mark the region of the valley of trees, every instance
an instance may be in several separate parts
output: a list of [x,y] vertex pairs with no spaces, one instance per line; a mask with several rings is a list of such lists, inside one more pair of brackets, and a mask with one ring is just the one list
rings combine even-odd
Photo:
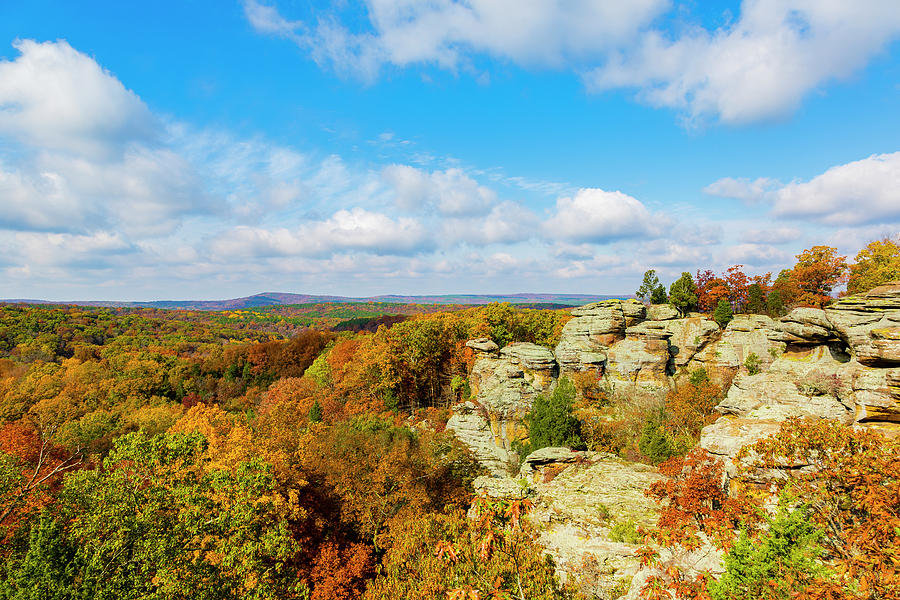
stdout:
[[[501,346],[521,340],[553,348],[570,316],[567,309],[540,310],[495,304],[467,308],[323,307],[211,312],[17,305],[0,306],[0,599],[142,598],[465,599],[547,599],[579,597],[572,583],[561,585],[537,540],[528,499],[492,499],[473,495],[472,480],[483,472],[466,448],[444,429],[452,405],[470,395],[467,379],[476,356],[465,341],[486,336]],[[696,547],[701,537],[726,550],[726,573],[719,578],[688,577],[673,568],[647,583],[646,598],[729,598],[888,599],[900,596],[900,443],[826,422],[788,421],[776,438],[759,443],[742,468],[767,469],[801,456],[817,465],[817,472],[778,483],[776,510],[765,512],[760,489],[726,494],[720,483],[723,466],[693,447],[725,391],[700,371],[685,374],[662,404],[650,407],[613,395],[591,378],[563,380],[550,397],[538,399],[528,417],[530,450],[559,444],[608,452],[658,467],[669,478],[649,491],[665,507],[658,528],[637,532],[647,544],[639,551],[647,564],[665,562],[665,553]],[[843,286],[854,294],[900,278],[900,246],[890,239],[868,244],[850,263],[832,247],[816,246],[797,255],[796,265],[778,274],[747,276],[739,264],[717,274],[707,269],[683,274],[666,288],[650,270],[636,294],[648,302],[672,304],[682,314],[704,311],[724,327],[735,313],[784,314],[791,306],[825,306]]]

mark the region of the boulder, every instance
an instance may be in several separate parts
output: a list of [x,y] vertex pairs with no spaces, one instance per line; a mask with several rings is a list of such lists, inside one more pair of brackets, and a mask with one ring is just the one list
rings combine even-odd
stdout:
[[663,390],[669,387],[668,376],[670,369],[671,354],[668,339],[673,335],[667,328],[665,322],[646,321],[626,329],[626,338],[610,348],[607,353],[606,377],[614,389],[626,389],[637,386],[647,390]]
[[637,302],[624,302],[620,300],[610,300],[590,304],[572,309],[571,313],[574,318],[568,321],[563,328],[559,342],[555,350],[555,355],[562,373],[569,373],[590,370],[601,371],[606,358],[607,347],[625,337],[625,330],[629,321],[636,321],[643,317],[644,305]]
[[697,352],[687,365],[688,370],[699,368],[705,368],[713,381],[725,388],[745,363],[746,359],[753,353],[758,357],[764,371],[787,346],[784,342],[769,339],[769,336],[775,332],[775,322],[769,317],[762,315],[742,315],[735,316],[722,333],[718,340],[705,346],[701,351]]
[[654,321],[661,321],[677,319],[681,316],[677,309],[670,304],[653,304],[647,310],[647,319]]
[[837,340],[837,334],[827,317],[824,310],[811,308],[796,308],[787,315],[781,318],[775,325],[776,331],[782,334],[770,336],[770,338],[794,344],[820,344]]
[[883,366],[900,365],[900,283],[897,282],[875,288],[863,296],[853,296],[839,300],[825,309],[825,314],[839,336],[850,348],[852,353],[860,363],[871,366]]
[[499,346],[494,341],[489,338],[477,338],[466,342],[465,346],[471,348],[477,352],[488,353],[495,353],[499,350]]
[[703,316],[698,316],[667,321],[666,328],[671,334],[669,339],[670,353],[674,355],[674,364],[676,368],[685,367],[696,354],[719,336],[720,328],[716,322]]

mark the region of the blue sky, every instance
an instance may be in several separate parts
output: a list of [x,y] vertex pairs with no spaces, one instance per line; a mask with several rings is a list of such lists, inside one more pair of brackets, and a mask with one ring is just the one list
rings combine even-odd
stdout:
[[742,264],[754,274],[791,265],[795,253],[814,244],[832,244],[852,257],[867,241],[900,233],[900,14],[895,1],[769,0],[710,3],[669,0],[585,0],[520,2],[509,0],[369,0],[365,3],[282,0],[75,3],[34,1],[0,4],[0,298],[95,299],[222,298],[268,290],[326,294],[563,292],[631,293],[646,268],[656,268],[666,283],[684,271]]

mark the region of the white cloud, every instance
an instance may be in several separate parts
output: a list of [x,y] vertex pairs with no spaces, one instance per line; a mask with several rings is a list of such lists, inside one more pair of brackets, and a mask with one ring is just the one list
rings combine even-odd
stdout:
[[111,74],[86,55],[75,50],[65,41],[38,43],[28,39],[13,44],[21,55],[12,61],[0,60],[0,135],[13,137],[25,145],[98,157],[107,157],[129,143],[155,141],[160,133],[157,121],[142,101]]
[[73,49],[65,41],[41,43],[22,41],[15,45],[21,55],[14,60],[0,62],[0,138],[9,143],[8,161],[0,166],[0,226],[13,229],[84,233],[114,227],[134,235],[157,235],[173,232],[185,214],[214,213],[217,209],[202,189],[194,168],[183,157],[162,143],[168,135],[161,121],[154,117],[140,99],[89,57]]
[[[738,19],[716,30],[681,25],[684,13],[666,14],[674,3],[667,0],[577,0],[569,2],[522,2],[514,0],[436,0],[366,0],[367,25],[352,32],[335,12],[319,15],[316,24],[285,20],[273,5],[244,0],[248,21],[261,33],[289,38],[308,51],[320,65],[372,82],[384,65],[432,64],[452,71],[472,65],[474,56],[486,55],[523,65],[569,69],[581,75],[588,89],[595,92],[624,88],[636,89],[640,98],[651,105],[682,110],[689,122],[710,118],[736,124],[781,117],[793,111],[810,92],[827,83],[853,75],[900,35],[900,13],[895,0],[869,0],[853,3],[842,0],[743,0]],[[355,15],[345,21],[366,23]]]
[[900,151],[890,154],[874,155],[864,159],[833,167],[807,182],[793,182],[779,189],[775,195],[773,213],[777,216],[810,219],[831,225],[853,225],[900,219]]
[[765,244],[743,243],[725,248],[720,258],[726,264],[733,265],[738,264],[742,265],[757,266],[785,265],[792,262],[793,254]]
[[371,31],[352,32],[333,15],[322,16],[314,27],[286,20],[275,8],[252,0],[245,0],[244,5],[248,20],[261,33],[290,37],[309,50],[318,63],[370,80],[376,77],[381,66],[388,63],[399,66],[421,63],[431,63],[453,70],[468,62],[470,53],[484,53],[529,65],[561,67],[571,61],[581,61],[625,42],[662,12],[669,4],[668,0],[633,0],[629,2],[610,0],[576,0],[568,2],[522,2],[515,0],[483,0],[422,2],[418,0],[369,0],[365,3]]
[[746,178],[738,178],[724,177],[703,188],[703,192],[712,196],[742,200],[748,203],[755,203],[768,198],[774,188],[781,184],[775,179],[763,177],[753,180]]
[[384,181],[393,189],[396,205],[405,210],[420,210],[433,207],[442,215],[457,217],[486,214],[496,202],[497,196],[493,190],[479,184],[458,167],[429,173],[411,166],[394,164],[383,168],[382,175]]
[[742,123],[779,117],[791,112],[810,91],[827,82],[852,75],[900,34],[900,13],[895,0],[874,0],[852,3],[836,0],[744,0],[739,18],[733,25],[711,32],[701,28],[692,29],[681,37],[669,39],[660,32],[650,32],[633,46],[612,55],[607,62],[587,75],[585,80],[590,90],[599,91],[617,88],[637,88],[644,100],[652,105],[683,109],[691,120],[712,116],[726,123]]
[[392,219],[384,214],[371,212],[361,208],[339,210],[326,220],[303,224],[295,228],[267,228],[241,226],[227,231],[215,238],[210,245],[213,255],[219,257],[301,256],[319,257],[342,252],[363,251],[375,254],[408,255],[431,247],[433,243],[425,227],[413,219],[407,218]]
[[795,243],[802,237],[802,233],[799,229],[792,227],[778,227],[775,226],[767,228],[753,228],[744,230],[741,234],[740,238],[743,242],[751,244],[780,244]]
[[578,190],[574,197],[562,197],[557,200],[555,214],[546,222],[545,231],[549,237],[571,242],[582,242],[603,243],[617,239],[649,236],[655,234],[661,216],[652,214],[640,201],[619,191],[609,192],[595,188],[587,188]]
[[458,218],[451,218],[443,220],[441,238],[446,245],[452,245],[462,241],[472,245],[481,246],[493,244],[510,244],[541,236],[539,217],[522,205],[512,202],[503,202],[493,207],[489,214],[480,217]]

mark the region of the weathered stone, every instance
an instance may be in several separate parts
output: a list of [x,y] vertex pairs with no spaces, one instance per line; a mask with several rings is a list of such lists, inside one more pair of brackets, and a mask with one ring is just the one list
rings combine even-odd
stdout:
[[[605,360],[608,346],[624,338],[628,320],[636,320],[643,309],[643,304],[616,300],[611,300],[586,305],[571,310],[575,318],[566,323],[561,334],[560,341],[555,350],[560,369],[564,373],[578,372],[590,369],[600,371]],[[626,306],[631,316],[626,317]]]
[[537,371],[554,371],[556,367],[556,362],[553,353],[546,347],[531,343],[521,342],[508,345],[500,350],[501,357],[506,357],[512,364],[520,364],[525,368]]
[[520,476],[527,478],[531,477],[545,466],[553,464],[557,465],[574,463],[578,461],[583,461],[588,453],[574,450],[566,447],[545,447],[530,454],[525,458],[520,468]]
[[494,353],[499,350],[499,346],[494,341],[489,338],[477,338],[466,342],[466,346],[478,352],[490,353]]
[[667,321],[666,328],[672,334],[669,339],[670,353],[674,355],[674,364],[676,368],[684,367],[701,350],[718,337],[720,329],[716,321],[701,316]]
[[483,494],[495,498],[522,498],[527,496],[529,492],[528,488],[519,480],[513,479],[508,476],[502,476],[494,475],[492,476],[478,476],[473,482],[473,488],[477,494]]
[[610,348],[607,353],[606,377],[615,389],[624,389],[628,386],[638,386],[642,388],[659,390],[668,388],[669,365],[671,357],[668,339],[672,334],[666,327],[665,322],[646,321],[638,325],[627,328],[627,337]]
[[506,476],[513,457],[511,453],[496,442],[498,436],[492,428],[486,411],[473,402],[465,402],[454,407],[454,412],[446,424],[446,429],[451,432],[466,446],[471,450],[476,460],[495,476]]
[[775,325],[776,329],[784,334],[778,340],[786,342],[800,344],[819,344],[837,339],[837,334],[827,317],[824,310],[811,308],[796,308],[787,315],[781,318]]
[[866,367],[860,367],[855,373],[853,381],[854,397],[856,405],[856,421],[861,423],[880,422],[900,423],[900,368],[882,369]]
[[775,434],[780,430],[782,420],[774,418],[766,419],[727,416],[717,419],[715,423],[702,428],[699,445],[712,454],[716,455],[725,460],[725,465],[730,477],[734,475],[735,466],[731,460],[744,447]]
[[900,282],[875,288],[863,296],[854,296],[839,300],[825,309],[825,314],[842,340],[849,345],[853,354],[859,362],[872,366],[888,366],[900,363]]
[[[469,431],[461,440],[472,448],[478,457],[484,456],[483,465],[496,472],[495,459],[497,455],[504,463],[510,459],[513,442],[527,438],[527,429],[524,423],[524,418],[537,395],[550,392],[555,387],[558,371],[553,354],[544,347],[528,343],[516,343],[503,348],[498,355],[484,353],[476,360],[469,378],[470,384],[484,423],[473,421],[470,415],[463,422],[451,420],[455,428],[460,427]],[[492,454],[481,448],[489,439],[499,450]],[[464,404],[460,410],[466,414],[472,413]]]
[[660,321],[676,319],[680,317],[680,314],[676,308],[669,304],[653,304],[647,310],[647,320]]
[[[634,551],[636,546],[609,541],[609,531],[615,524],[628,522],[647,527],[654,525],[658,517],[658,506],[643,493],[651,484],[662,479],[655,469],[646,465],[630,463],[609,453],[581,453],[575,463],[546,463],[543,467],[544,477],[535,477],[533,471],[531,485],[537,498],[531,518],[540,525],[539,541],[553,558],[561,580],[573,575],[585,586],[582,591],[608,599],[609,591],[635,574],[640,566]],[[592,581],[585,583],[585,564],[590,565]],[[567,461],[572,455],[561,455]]]
[[752,353],[759,357],[761,369],[766,369],[774,360],[774,355],[780,354],[787,345],[783,342],[770,340],[769,336],[774,330],[775,322],[765,315],[737,315],[727,326],[717,341],[709,344],[696,354],[688,364],[688,369],[705,368],[714,382],[722,386],[727,386]]
[[634,299],[630,299],[622,302],[623,315],[624,314],[626,321],[626,326],[631,326],[645,319],[647,310],[646,306],[640,301]]

